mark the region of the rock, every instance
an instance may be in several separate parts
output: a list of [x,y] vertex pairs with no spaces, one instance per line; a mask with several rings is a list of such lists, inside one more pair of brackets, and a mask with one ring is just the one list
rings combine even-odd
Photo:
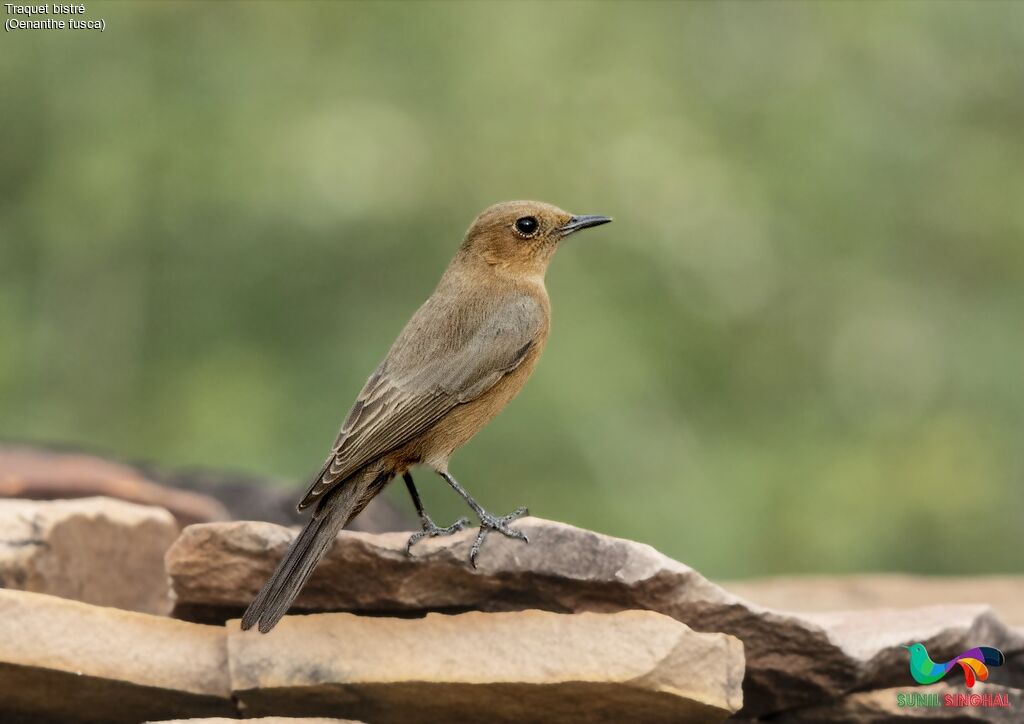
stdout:
[[1024,626],[1024,576],[992,576],[958,577],[920,576],[896,574],[872,574],[847,576],[795,576],[727,582],[721,584],[732,592],[746,599],[775,609],[805,612],[815,612],[878,608],[916,608],[924,603],[945,604],[984,604],[992,606],[1001,620],[1010,626]]
[[44,500],[102,496],[124,500],[145,505],[155,505],[169,510],[182,526],[194,523],[229,519],[227,511],[217,500],[204,495],[166,487],[148,479],[136,468],[88,454],[66,452],[30,447],[0,447],[0,497]]
[[166,510],[103,498],[55,501],[0,500],[0,587],[45,593],[90,603],[165,615],[171,607],[163,558],[179,532],[174,519]]
[[1024,686],[1024,673],[1016,663],[1024,659],[1024,639],[1004,625],[989,607],[974,605],[944,606],[940,605],[911,609],[883,609],[803,615],[807,621],[821,626],[840,649],[859,663],[854,689],[886,688],[896,685],[916,686],[909,672],[908,655],[901,644],[919,642],[925,644],[932,658],[937,661],[945,661],[970,648],[980,645],[996,646],[1008,657],[1006,663],[992,674],[997,682],[1016,687]]
[[92,605],[24,591],[0,590],[0,722],[134,722],[178,716],[230,716],[236,714],[230,698],[224,628],[185,623],[172,619]]
[[[772,721],[785,722],[814,722],[818,724],[883,724],[894,721],[919,720],[950,722],[1006,722],[1019,721],[1023,691],[979,682],[969,691],[962,686],[939,683],[928,686],[883,689],[854,693],[828,704],[785,713]],[[958,700],[961,695],[984,697],[976,700],[974,706],[969,699],[965,705]],[[989,703],[1007,702],[1009,706],[984,706],[985,701]],[[947,695],[952,696],[951,706],[944,706]]]
[[511,613],[428,614],[424,619],[404,619],[331,614],[286,617],[269,635],[240,631],[236,622],[229,623],[228,636],[232,690],[246,715],[281,714],[292,716],[338,714],[374,722],[449,721],[459,712],[479,721],[514,722],[542,720],[563,722],[678,721],[721,721],[740,708],[742,701],[743,655],[740,641],[722,634],[700,634],[670,618],[649,611],[568,615],[537,611]]
[[[316,717],[310,718],[298,718],[271,716],[244,720],[248,722],[256,722],[260,724],[364,724],[355,720]],[[205,718],[164,720],[160,722],[150,722],[146,724],[234,724],[238,719],[217,717],[213,718]]]
[[[234,519],[261,520],[289,525],[300,522],[302,518],[295,509],[304,484],[238,472],[197,469],[169,469],[147,464],[135,464],[108,459],[92,454],[29,446],[0,446],[0,497],[39,499],[74,498],[101,495],[143,504],[158,505],[171,511],[182,527],[195,523]],[[396,505],[385,496],[379,496],[351,523],[351,529],[372,532],[403,530],[415,523],[411,505],[405,508]]]
[[[745,644],[747,678],[744,684],[745,716],[755,716],[829,700],[871,679],[871,667],[893,657],[893,672],[902,660],[900,644],[919,640],[932,647],[936,645],[967,648],[981,643],[971,637],[984,634],[989,645],[1003,647],[1008,656],[1024,649],[1020,637],[1009,632],[986,608],[955,609],[920,618],[915,615],[878,617],[868,612],[821,618],[774,611],[749,603],[712,584],[691,568],[668,558],[648,546],[530,517],[516,524],[530,536],[530,545],[491,535],[474,571],[466,561],[475,530],[419,543],[411,560],[403,553],[407,534],[366,534],[343,532],[296,602],[294,612],[336,610],[416,616],[428,611],[504,611],[534,608],[558,612],[654,609],[701,631],[730,633]],[[177,600],[175,614],[194,620],[220,620],[239,615],[270,574],[294,535],[294,531],[269,524],[241,522],[189,527],[168,553],[167,565]],[[875,646],[864,646],[866,633]]]

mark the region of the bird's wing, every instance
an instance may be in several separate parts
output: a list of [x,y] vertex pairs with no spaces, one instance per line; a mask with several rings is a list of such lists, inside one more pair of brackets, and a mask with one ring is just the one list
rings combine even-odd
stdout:
[[477,398],[520,364],[543,329],[545,314],[540,302],[527,295],[518,294],[488,301],[469,309],[452,309],[447,312],[432,307],[430,299],[410,321],[385,359],[366,383],[345,420],[331,454],[298,506],[301,510],[315,503],[332,488],[375,459],[399,448],[428,430],[456,406]]
[[960,654],[956,659],[969,658],[973,658],[978,660],[989,666],[1001,666],[1005,660],[1003,653],[998,649],[986,646],[979,646],[966,651]]

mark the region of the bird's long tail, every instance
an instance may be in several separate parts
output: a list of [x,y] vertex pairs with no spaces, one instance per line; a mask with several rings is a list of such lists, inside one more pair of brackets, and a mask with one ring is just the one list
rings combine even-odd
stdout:
[[992,647],[983,646],[964,652],[953,661],[960,665],[964,673],[967,688],[972,688],[977,680],[986,681],[989,675],[989,666],[1000,666],[1004,663],[1005,658],[1001,651]]
[[1000,650],[993,647],[983,646],[977,647],[977,651],[984,663],[990,666],[1001,666],[1005,661],[1005,656]]
[[355,478],[340,484],[320,501],[312,517],[294,541],[270,578],[244,613],[241,623],[242,630],[246,630],[257,624],[261,633],[268,633],[285,614],[312,573],[316,565],[328,550],[339,532],[360,507],[368,487],[373,486]]
[[967,688],[972,688],[977,680],[985,681],[988,677],[988,669],[982,662],[977,659],[971,658],[961,658],[955,662],[962,667]]

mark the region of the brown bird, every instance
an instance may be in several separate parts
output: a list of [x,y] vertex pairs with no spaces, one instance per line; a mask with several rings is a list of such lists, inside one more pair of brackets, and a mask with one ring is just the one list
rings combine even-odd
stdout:
[[313,515],[242,618],[242,630],[258,624],[260,632],[269,632],[283,616],[338,533],[396,476],[402,475],[423,527],[409,539],[406,551],[420,538],[449,535],[469,524],[465,518],[443,529],[435,525],[424,509],[409,470],[416,464],[432,468],[469,504],[481,523],[469,557],[474,568],[480,548],[490,530],[528,542],[526,535],[509,524],[528,512],[524,506],[505,516],[495,516],[483,509],[448,471],[448,458],[500,412],[525,384],[542,351],[549,332],[550,304],[544,281],[546,269],[561,240],[577,231],[612,221],[605,216],[575,216],[549,204],[527,201],[499,203],[482,212],[471,226],[434,292],[411,318],[356,399],[321,470],[298,505],[300,511],[314,506]]

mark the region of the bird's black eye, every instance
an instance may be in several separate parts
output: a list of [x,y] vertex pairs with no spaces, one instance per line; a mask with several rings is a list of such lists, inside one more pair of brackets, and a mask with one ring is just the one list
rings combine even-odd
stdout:
[[525,236],[529,236],[535,233],[539,227],[539,223],[536,217],[531,216],[527,216],[516,219],[515,226],[516,230]]

